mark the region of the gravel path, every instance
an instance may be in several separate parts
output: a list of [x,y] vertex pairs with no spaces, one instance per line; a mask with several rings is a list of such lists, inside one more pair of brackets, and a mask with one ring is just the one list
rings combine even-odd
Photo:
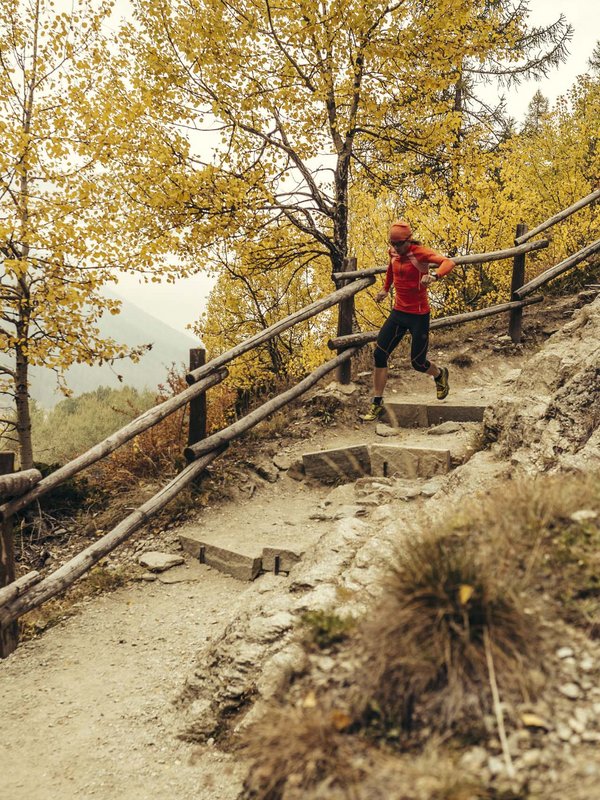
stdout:
[[234,800],[239,789],[239,770],[222,754],[210,748],[193,747],[176,739],[177,717],[172,704],[199,649],[222,630],[255,587],[197,565],[196,582],[138,584],[83,603],[80,613],[22,646],[0,666],[0,770],[3,799],[14,800],[68,800],[92,797],[99,800],[188,800]]

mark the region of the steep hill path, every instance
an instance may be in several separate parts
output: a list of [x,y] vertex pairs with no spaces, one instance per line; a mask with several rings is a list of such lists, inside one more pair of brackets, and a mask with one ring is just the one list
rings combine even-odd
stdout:
[[[0,770],[3,796],[12,800],[48,800],[90,798],[102,800],[160,800],[175,797],[181,800],[234,800],[244,779],[242,765],[210,745],[194,745],[176,738],[182,727],[179,710],[174,704],[198,652],[210,648],[261,595],[276,597],[278,584],[287,592],[287,577],[265,575],[252,582],[240,582],[188,557],[187,567],[179,568],[179,583],[139,583],[83,602],[79,613],[22,646],[0,665]],[[274,482],[256,480],[259,488],[204,511],[196,525],[227,533],[242,542],[245,536],[254,537],[259,526],[296,529],[296,539],[306,530],[315,540],[338,534],[333,514],[315,515],[330,495],[331,487],[284,475]],[[454,349],[470,367],[453,369],[453,393],[488,401],[498,398],[517,376],[526,356],[499,335],[484,344],[476,340]],[[293,459],[309,451],[383,441],[374,425],[362,426],[355,415],[369,398],[368,379],[365,374],[362,394],[348,400],[344,419],[351,423],[328,426],[307,419],[299,423],[298,437],[275,440],[275,450]],[[391,377],[389,396],[416,402],[423,401],[423,378],[402,370]]]

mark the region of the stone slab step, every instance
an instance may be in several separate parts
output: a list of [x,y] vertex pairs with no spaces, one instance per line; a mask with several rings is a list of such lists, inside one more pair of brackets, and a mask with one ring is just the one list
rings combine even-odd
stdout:
[[451,451],[446,447],[439,447],[408,445],[371,444],[307,453],[302,456],[306,475],[326,483],[347,483],[366,476],[429,478],[446,473],[450,470],[452,463]]
[[371,474],[375,476],[411,478],[429,478],[448,473],[451,468],[451,453],[449,449],[408,446],[384,445],[372,445],[370,449],[371,455]]
[[245,553],[221,547],[203,540],[202,535],[186,534],[180,534],[180,541],[184,550],[203,563],[240,580],[247,581],[253,580],[260,574],[262,567],[262,555]]
[[371,465],[369,449],[366,445],[357,445],[343,448],[326,450],[304,454],[302,458],[305,474],[309,477],[315,478],[325,483],[346,483],[371,474]]
[[444,403],[430,404],[385,402],[383,418],[391,427],[426,427],[448,421],[463,422],[482,422],[486,406],[482,404],[450,404]]

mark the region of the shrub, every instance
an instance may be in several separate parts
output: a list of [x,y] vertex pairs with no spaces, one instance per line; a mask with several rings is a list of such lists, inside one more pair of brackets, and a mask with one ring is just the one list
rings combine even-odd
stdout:
[[362,702],[371,700],[366,716],[373,712],[384,726],[410,730],[415,710],[434,729],[442,731],[459,727],[467,720],[469,725],[491,710],[488,651],[492,658],[498,683],[504,692],[522,694],[526,687],[527,665],[535,660],[537,637],[532,619],[525,614],[517,597],[508,584],[496,580],[493,561],[480,556],[475,544],[461,537],[426,535],[411,542],[398,560],[389,577],[383,599],[363,627],[362,636],[366,667],[358,683]]

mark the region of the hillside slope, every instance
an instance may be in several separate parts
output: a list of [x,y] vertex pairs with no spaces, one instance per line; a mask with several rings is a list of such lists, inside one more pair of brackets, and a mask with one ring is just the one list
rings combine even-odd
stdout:
[[[22,647],[0,666],[0,715],[4,721],[5,789],[13,800],[91,797],[107,800],[183,799],[226,800],[243,797],[414,800],[492,798],[496,800],[592,800],[600,785],[597,749],[600,739],[600,648],[583,630],[558,619],[552,597],[541,594],[534,613],[549,617],[543,653],[545,683],[536,702],[519,708],[504,703],[513,765],[520,781],[509,781],[493,713],[476,741],[456,744],[452,758],[440,748],[421,763],[415,743],[407,764],[390,738],[382,751],[363,740],[356,751],[351,732],[338,738],[347,724],[346,691],[360,679],[360,655],[348,641],[307,644],[306,614],[324,614],[323,619],[369,616],[381,593],[396,553],[422,532],[437,528],[473,498],[505,493],[507,477],[518,487],[531,473],[548,475],[565,467],[584,477],[598,458],[597,380],[587,383],[588,372],[597,375],[600,334],[600,298],[572,314],[573,298],[564,299],[550,312],[528,315],[525,328],[529,343],[541,339],[538,353],[508,343],[500,325],[464,329],[460,336],[436,337],[432,357],[451,361],[453,395],[488,397],[489,405],[478,450],[463,464],[431,480],[353,478],[334,488],[301,473],[296,464],[308,451],[389,442],[384,430],[358,423],[356,413],[369,399],[368,374],[349,395],[334,388],[317,391],[301,408],[269,424],[270,437],[261,447],[245,439],[225,474],[222,499],[199,513],[195,526],[243,549],[260,540],[310,541],[301,560],[287,575],[269,573],[243,584],[191,558],[173,583],[155,580],[86,601],[79,613]],[[330,720],[323,698],[336,704],[338,729],[318,728],[337,748],[334,761],[361,778],[350,796],[321,771],[307,788],[303,750],[289,751],[295,729],[287,713],[316,714],[321,724]],[[400,354],[392,371],[389,396],[421,404],[429,385],[405,367]],[[267,720],[276,739],[263,739],[265,727],[252,734],[265,759],[252,762],[229,750],[238,733]],[[487,781],[486,795],[463,787],[461,794],[441,794],[441,773],[458,765],[462,774]],[[140,535],[107,563],[134,563],[142,548],[176,547],[173,532],[148,542]],[[292,782],[268,796],[261,787],[280,754]],[[530,713],[531,728],[518,720],[523,712]]]

